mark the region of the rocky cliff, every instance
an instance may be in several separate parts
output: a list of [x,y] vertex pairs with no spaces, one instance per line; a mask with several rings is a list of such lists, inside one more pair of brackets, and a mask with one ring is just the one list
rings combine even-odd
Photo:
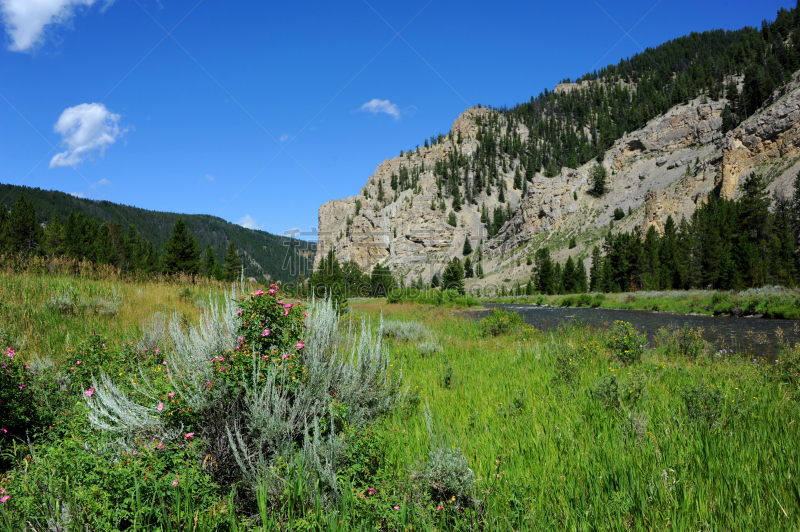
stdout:
[[[452,208],[442,209],[440,182],[432,168],[452,156],[469,157],[478,151],[480,124],[493,117],[504,128],[512,128],[521,140],[532,134],[521,124],[508,124],[503,114],[484,108],[468,108],[454,123],[450,134],[439,143],[381,163],[358,195],[324,204],[319,211],[320,237],[317,260],[332,247],[340,260],[354,260],[367,272],[377,263],[388,264],[401,278],[429,280],[452,256],[460,256],[465,237],[471,239],[474,250],[473,261],[481,261],[485,276],[467,281],[471,289],[527,282],[531,272],[526,260],[541,246],[548,245],[560,261],[569,256],[586,261],[593,247],[601,242],[617,208],[626,214],[614,227],[625,232],[637,227],[644,233],[651,225],[661,232],[667,217],[690,217],[712,192],[733,199],[739,194],[739,181],[755,169],[768,175],[773,191],[785,188],[800,164],[800,90],[795,81],[775,95],[769,105],[725,135],[721,132],[725,100],[707,102],[704,97],[679,105],[615,142],[602,163],[608,170],[608,192],[600,198],[589,194],[588,175],[592,162],[576,169],[562,168],[554,178],[524,171],[519,160],[497,157],[497,178],[494,194],[477,193],[456,212],[456,226],[446,222]],[[391,176],[403,170],[418,172],[416,187],[395,193],[389,186]],[[491,236],[481,214],[503,208],[508,221]],[[515,171],[520,171],[527,181],[525,191],[512,187]],[[496,188],[504,186],[506,203],[499,201]],[[560,87],[560,92],[582,89],[573,85]],[[386,197],[383,203],[377,200],[380,185]],[[576,245],[571,248],[566,244],[574,238]],[[475,179],[467,170],[465,180]]]

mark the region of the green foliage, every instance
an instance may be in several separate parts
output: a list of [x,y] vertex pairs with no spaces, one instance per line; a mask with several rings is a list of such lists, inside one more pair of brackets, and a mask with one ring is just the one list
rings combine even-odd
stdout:
[[498,336],[503,334],[507,334],[514,331],[523,325],[524,321],[522,317],[519,313],[512,311],[508,311],[501,309],[493,309],[489,315],[481,320],[483,334],[487,336]]
[[451,211],[448,216],[447,221],[447,222],[450,226],[455,227],[457,226],[457,221],[455,213]]
[[686,416],[692,421],[709,427],[720,420],[724,398],[721,390],[713,385],[704,382],[696,385],[688,386],[680,393],[685,405]]
[[656,344],[664,349],[665,354],[669,356],[679,356],[688,358],[694,360],[701,356],[708,349],[708,345],[702,338],[702,328],[693,328],[688,323],[684,323],[683,327],[670,329],[666,328],[660,328],[656,335]]
[[442,287],[449,290],[454,290],[463,295],[465,294],[464,281],[464,270],[461,262],[457,257],[453,257],[446,267],[442,275]]
[[592,186],[591,192],[597,196],[601,196],[605,194],[607,190],[607,186],[606,182],[607,176],[607,171],[602,164],[595,164],[591,169],[589,175],[590,182]]
[[[220,218],[206,215],[182,215],[158,212],[102,201],[95,201],[78,198],[65,193],[12,185],[0,184],[0,220],[0,251],[6,252],[3,246],[10,234],[3,229],[5,213],[24,196],[29,208],[35,208],[35,253],[50,256],[65,256],[77,260],[87,259],[93,262],[111,264],[125,271],[162,272],[158,251],[169,241],[170,231],[179,217],[186,224],[188,232],[196,238],[202,250],[211,245],[217,257],[223,257],[230,242],[235,242],[238,248],[252,257],[256,264],[245,263],[245,276],[260,277],[266,272],[272,279],[292,282],[299,272],[310,272],[315,245],[232,224]],[[25,237],[15,228],[12,233]],[[47,225],[43,235],[40,228]]]
[[242,266],[237,247],[235,243],[231,242],[225,255],[224,274],[226,281],[231,282],[238,279],[242,273]]
[[625,217],[625,213],[623,209],[619,207],[616,207],[613,213],[613,216],[615,220],[621,220]]
[[639,333],[632,324],[617,320],[614,324],[610,332],[609,345],[615,355],[623,364],[628,365],[634,364],[640,361],[643,353],[646,342],[646,335]]
[[191,275],[196,275],[200,273],[201,265],[199,247],[194,237],[189,233],[186,225],[181,218],[177,218],[168,242],[165,246],[164,265],[164,272],[170,274],[185,273]]

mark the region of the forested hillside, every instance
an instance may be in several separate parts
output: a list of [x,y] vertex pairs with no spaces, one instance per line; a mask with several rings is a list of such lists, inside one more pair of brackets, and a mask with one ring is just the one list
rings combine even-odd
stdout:
[[[142,240],[151,242],[157,254],[163,249],[178,218],[182,218],[189,232],[196,239],[202,252],[210,246],[220,263],[232,241],[237,247],[246,275],[262,279],[267,275],[272,279],[288,282],[296,279],[300,271],[307,272],[314,254],[314,245],[274,235],[263,231],[248,229],[211,215],[192,215],[152,211],[105,201],[97,201],[78,198],[62,192],[4,184],[0,184],[0,207],[9,212],[21,193],[34,207],[37,224],[47,224],[56,216],[61,225],[66,225],[71,213],[97,222],[96,229],[102,231],[103,224],[115,224],[121,233],[128,233],[131,225]],[[153,259],[144,261],[152,265],[148,269],[152,269]],[[81,238],[91,237],[84,234]]]

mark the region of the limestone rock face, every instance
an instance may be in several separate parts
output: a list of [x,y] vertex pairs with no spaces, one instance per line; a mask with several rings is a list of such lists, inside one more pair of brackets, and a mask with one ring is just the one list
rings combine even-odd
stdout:
[[795,89],[762,112],[750,117],[725,136],[722,149],[723,156],[717,183],[720,188],[720,195],[726,198],[734,198],[741,178],[758,165],[793,154],[800,149],[800,89]]
[[[630,156],[638,152],[643,154],[675,150],[692,146],[707,144],[722,137],[718,130],[722,124],[721,115],[725,104],[721,101],[689,106],[678,106],[673,108],[662,117],[656,118],[643,128],[616,141],[610,152],[610,166],[617,171],[621,170]],[[667,162],[664,158],[656,162],[660,166]]]
[[645,194],[644,211],[643,219],[640,225],[641,234],[645,235],[651,226],[655,226],[656,230],[662,235],[664,231],[664,225],[668,217],[672,216],[676,224],[680,219],[681,212],[685,210],[687,203],[693,203],[685,197],[681,196],[662,190],[651,190]]
[[577,211],[577,203],[574,198],[573,194],[581,183],[585,183],[587,178],[583,173],[567,168],[563,168],[556,178],[534,177],[528,193],[512,217],[489,243],[486,255],[490,258],[511,252],[523,245],[539,234],[548,232],[561,224]]

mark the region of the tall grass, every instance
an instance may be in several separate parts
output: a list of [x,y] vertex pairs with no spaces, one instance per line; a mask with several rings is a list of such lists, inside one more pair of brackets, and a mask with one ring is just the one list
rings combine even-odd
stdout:
[[[489,529],[517,530],[668,530],[793,530],[800,526],[800,465],[797,390],[780,386],[765,377],[770,371],[748,360],[735,359],[695,362],[690,359],[668,357],[661,351],[647,351],[642,362],[625,367],[608,352],[605,333],[571,326],[526,340],[514,335],[482,338],[479,324],[443,311],[420,312],[419,308],[389,305],[381,308],[388,320],[415,316],[445,339],[442,359],[447,358],[460,376],[455,386],[444,387],[436,377],[440,358],[419,358],[410,350],[397,349],[393,361],[403,366],[411,383],[423,384],[423,397],[439,425],[445,427],[452,444],[462,448],[479,479],[477,495],[486,507],[486,524]],[[397,414],[391,420],[395,442],[389,447],[390,461],[400,469],[428,451],[428,435],[422,411],[410,416]],[[683,392],[692,387],[718,391],[721,398],[717,421],[709,425],[695,421],[686,411],[691,404]],[[619,407],[610,409],[591,392],[605,378],[617,378],[621,397],[636,389],[642,392],[638,402],[621,401]],[[574,380],[565,379],[559,369],[565,357],[577,368]],[[355,308],[370,314],[380,311],[375,303],[362,303]]]

